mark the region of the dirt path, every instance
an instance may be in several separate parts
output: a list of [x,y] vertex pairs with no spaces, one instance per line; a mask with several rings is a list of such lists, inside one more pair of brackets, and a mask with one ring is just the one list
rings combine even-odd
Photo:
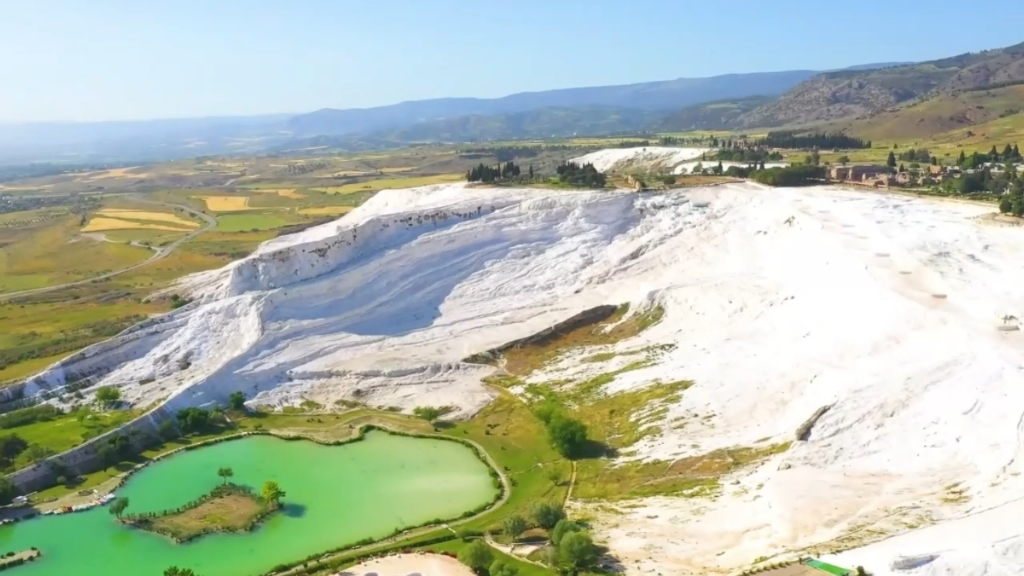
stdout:
[[53,286],[0,294],[0,302],[15,297],[48,292],[76,286],[84,285],[92,282],[111,278],[140,268],[167,257],[182,244],[204,232],[211,230],[216,226],[217,222],[215,218],[186,206],[155,201],[133,198],[137,202],[181,209],[205,222],[204,226],[161,248],[152,256],[144,261],[122,269],[73,282]]

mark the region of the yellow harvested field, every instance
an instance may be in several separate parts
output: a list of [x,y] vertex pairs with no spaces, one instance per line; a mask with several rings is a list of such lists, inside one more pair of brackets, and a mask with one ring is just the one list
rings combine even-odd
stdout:
[[299,214],[306,215],[339,215],[346,214],[355,208],[351,206],[326,206],[324,207],[308,208],[299,210]]
[[112,230],[135,229],[178,231],[178,232],[185,231],[180,227],[173,227],[166,224],[138,222],[105,217],[93,217],[81,231],[83,232],[99,232]]
[[227,212],[247,210],[252,209],[248,205],[249,198],[246,196],[197,196],[206,203],[208,209],[215,212]]
[[112,169],[86,173],[81,175],[86,179],[93,180],[103,178],[145,178],[151,175],[148,173],[139,173],[129,172],[130,170],[134,170],[139,167],[131,167]]
[[305,198],[305,195],[299,193],[294,189],[254,189],[253,192],[271,194],[275,193],[280,196],[293,199],[301,199]]
[[362,171],[354,170],[343,170],[328,175],[324,175],[320,177],[326,178],[339,177],[356,176],[360,176],[372,174],[371,172]]
[[119,218],[126,219],[147,221],[164,222],[187,228],[197,228],[198,224],[180,217],[174,214],[159,212],[152,212],[139,210],[123,209],[102,209],[97,212],[97,216],[104,216],[117,219]]

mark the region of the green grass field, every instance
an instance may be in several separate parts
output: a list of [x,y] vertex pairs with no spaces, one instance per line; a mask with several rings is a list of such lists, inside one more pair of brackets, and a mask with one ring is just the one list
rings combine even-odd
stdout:
[[264,230],[269,230],[285,226],[289,224],[289,220],[280,215],[271,213],[265,213],[263,214],[230,214],[218,217],[217,231],[222,232],[248,232]]
[[383,178],[362,182],[346,184],[338,186],[320,186],[313,189],[315,191],[321,191],[333,194],[348,194],[377,191],[385,189],[393,189],[406,188],[436,184],[456,182],[464,180],[466,175],[460,174],[444,174],[428,176],[414,176],[398,178]]

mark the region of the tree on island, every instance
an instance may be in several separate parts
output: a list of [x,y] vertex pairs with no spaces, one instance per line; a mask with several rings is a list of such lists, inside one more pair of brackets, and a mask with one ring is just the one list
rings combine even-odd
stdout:
[[97,389],[95,396],[97,403],[106,408],[116,407],[120,403],[121,395],[119,389],[111,386],[104,386]]
[[240,411],[244,409],[245,397],[244,393],[240,391],[236,391],[229,395],[229,405],[231,409]]
[[223,479],[223,483],[227,484],[229,478],[233,477],[233,472],[232,468],[228,467],[222,467],[217,470],[217,475]]
[[490,547],[482,540],[476,540],[461,550],[458,555],[458,560],[479,574],[488,568],[493,561],[493,554]]
[[119,497],[113,501],[110,505],[109,510],[110,514],[114,515],[119,520],[126,509],[129,505],[129,499],[126,497]]
[[172,566],[166,569],[163,574],[165,576],[197,576],[193,570],[189,569],[185,569]]
[[276,504],[274,505],[279,505],[281,500],[286,494],[275,481],[265,481],[262,487],[261,493],[262,497],[266,502]]

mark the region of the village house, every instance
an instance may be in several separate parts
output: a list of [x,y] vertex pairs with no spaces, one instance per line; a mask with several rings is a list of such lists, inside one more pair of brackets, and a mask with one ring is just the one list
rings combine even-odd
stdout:
[[875,176],[879,174],[884,174],[889,171],[888,167],[876,165],[853,165],[849,166],[842,166],[832,168],[829,175],[832,180],[838,181],[863,182],[866,176]]

